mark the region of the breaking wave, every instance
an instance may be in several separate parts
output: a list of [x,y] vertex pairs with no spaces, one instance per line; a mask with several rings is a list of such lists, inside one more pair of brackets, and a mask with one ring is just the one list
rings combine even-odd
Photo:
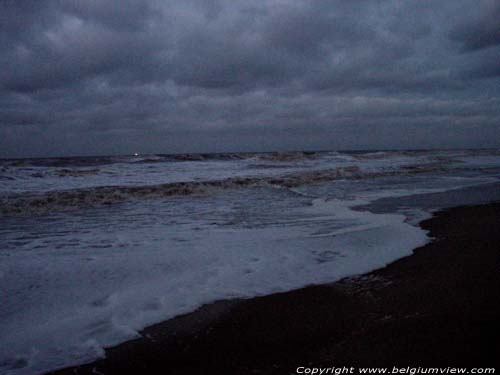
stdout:
[[119,203],[132,199],[148,199],[209,193],[229,189],[269,186],[274,186],[290,188],[309,183],[321,182],[344,178],[361,178],[362,174],[359,168],[355,166],[349,167],[294,173],[278,177],[239,177],[216,180],[185,182],[178,182],[155,185],[141,186],[108,186],[60,191],[50,191],[43,194],[31,195],[11,195],[0,199],[0,213],[5,214],[12,214],[45,213],[55,211],[63,211],[80,208]]
[[[80,208],[108,205],[125,202],[132,199],[147,199],[215,193],[224,190],[257,187],[273,187],[292,188],[307,184],[311,184],[342,179],[360,179],[435,172],[441,171],[442,167],[438,164],[408,166],[398,171],[368,172],[362,172],[358,166],[349,166],[330,169],[297,172],[280,176],[266,177],[238,177],[215,180],[180,182],[141,186],[105,186],[59,191],[50,191],[42,194],[22,195],[11,195],[0,198],[0,213],[8,215],[25,214],[40,214],[57,211],[65,211]],[[94,169],[88,173],[97,173]],[[63,173],[73,173],[69,171]]]

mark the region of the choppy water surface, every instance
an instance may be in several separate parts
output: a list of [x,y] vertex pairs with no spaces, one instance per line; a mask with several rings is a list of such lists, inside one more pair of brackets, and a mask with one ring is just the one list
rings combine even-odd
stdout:
[[[194,310],[202,304],[225,298],[248,297],[293,289],[310,284],[330,282],[349,275],[370,271],[405,255],[429,240],[416,223],[427,216],[424,210],[439,208],[439,200],[424,199],[439,193],[487,187],[493,200],[499,186],[500,152],[496,150],[457,151],[339,152],[254,154],[170,155],[0,160],[0,372],[11,374],[32,374],[89,361],[103,355],[103,348],[136,337],[142,327]],[[413,197],[420,197],[409,205],[386,205],[386,210],[367,211],[352,208],[386,199]],[[464,192],[454,203],[459,204],[468,196]]]

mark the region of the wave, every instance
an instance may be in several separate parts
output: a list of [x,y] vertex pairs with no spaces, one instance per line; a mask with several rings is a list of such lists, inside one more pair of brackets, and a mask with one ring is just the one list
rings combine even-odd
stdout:
[[268,161],[295,161],[318,154],[318,152],[281,152],[268,153],[242,152],[240,153],[195,153],[173,154],[145,154],[114,156],[69,157],[51,158],[4,159],[0,161],[0,167],[9,168],[38,167],[61,168],[88,167],[94,167],[120,163],[130,164],[141,163],[179,162],[194,161],[209,161],[213,160],[224,161],[251,159],[253,158]]
[[260,170],[271,169],[289,169],[291,165],[287,164],[273,164],[257,163],[253,163],[255,164],[250,164],[245,167],[248,169],[256,169]]
[[267,153],[256,155],[257,159],[261,161],[282,162],[295,162],[311,158],[317,154],[316,152],[275,152],[271,153]]
[[444,172],[448,170],[447,167],[448,161],[444,162],[438,162],[423,164],[416,164],[404,166],[401,167],[401,173],[410,174],[416,174],[436,172]]
[[356,165],[319,170],[295,172],[280,176],[264,177],[238,177],[215,180],[180,182],[140,186],[104,186],[58,191],[51,191],[41,194],[28,195],[24,194],[3,196],[0,200],[0,213],[7,215],[40,214],[84,208],[110,205],[136,199],[148,199],[216,193],[225,190],[258,187],[279,187],[289,189],[304,185],[346,179],[362,179],[419,174],[424,173],[443,172],[447,169],[436,162],[424,165],[405,166],[401,169],[372,172],[364,172]]
[[67,177],[65,176],[75,177],[79,177],[98,174],[101,171],[98,169],[88,169],[84,170],[78,169],[61,169],[55,171],[55,174],[61,177]]
[[277,152],[241,152],[207,153],[161,154],[141,154],[114,156],[92,156],[45,158],[7,159],[0,159],[0,167],[9,167],[13,168],[26,167],[45,167],[64,168],[100,166],[119,163],[149,163],[217,160],[224,161],[252,159],[265,162],[293,162],[310,159],[323,155],[354,158],[356,160],[377,160],[403,156],[414,157],[429,155],[439,157],[440,154],[451,158],[482,156],[500,156],[500,149],[476,149],[472,150],[389,150],[367,151],[299,151]]
[[60,191],[52,191],[36,195],[11,195],[0,199],[0,213],[5,214],[29,214],[36,213],[40,214],[57,211],[62,211],[95,206],[109,205],[123,202],[133,199],[148,199],[209,193],[229,189],[235,189],[252,187],[275,186],[290,188],[309,183],[321,182],[345,178],[361,178],[362,174],[358,166],[350,166],[331,169],[293,173],[277,177],[249,177],[245,178],[239,177],[217,180],[182,182],[143,186],[107,186]]

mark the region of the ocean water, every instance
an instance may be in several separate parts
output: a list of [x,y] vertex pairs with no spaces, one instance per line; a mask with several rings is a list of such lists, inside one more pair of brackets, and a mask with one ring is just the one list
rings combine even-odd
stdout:
[[413,249],[430,241],[427,235],[417,224],[440,207],[495,200],[500,198],[500,150],[454,150],[435,151],[243,153],[200,155],[160,155],[0,160],[0,374],[36,374],[66,366],[84,363],[103,356],[105,348],[136,337],[144,327],[194,310],[203,304],[230,298],[245,298],[289,290],[308,285],[332,282],[344,277],[373,270],[412,253]]

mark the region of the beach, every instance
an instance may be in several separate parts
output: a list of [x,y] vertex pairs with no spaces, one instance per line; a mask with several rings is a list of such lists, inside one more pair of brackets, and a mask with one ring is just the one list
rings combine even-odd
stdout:
[[[369,346],[359,351],[369,353],[375,345],[377,354],[365,363],[400,358],[403,365],[407,362],[394,348],[404,347],[390,327],[432,316],[440,330],[451,324],[446,341],[458,342],[465,329],[455,329],[463,320],[448,317],[444,308],[467,315],[469,310],[478,311],[479,307],[463,297],[499,291],[491,273],[461,274],[475,263],[466,259],[457,265],[453,251],[469,251],[474,262],[483,240],[493,241],[496,219],[456,242],[432,241],[436,237],[455,239],[453,232],[469,233],[485,208],[451,214],[447,228],[440,229],[447,214],[438,214],[435,221],[427,222],[436,212],[460,206],[478,206],[500,201],[500,159],[497,150],[429,150],[419,151],[252,153],[192,155],[187,159],[174,155],[115,156],[8,160],[1,161],[3,182],[0,186],[0,257],[0,296],[0,374],[37,375],[107,359],[104,363],[78,370],[107,373],[137,373],[139,367],[147,366],[149,374],[162,367],[161,373],[217,373],[288,372],[306,363],[344,363],[353,367],[365,362],[354,347]],[[410,351],[421,361],[423,347],[433,348],[420,343]],[[496,312],[485,303],[477,317]],[[467,280],[474,280],[477,290],[464,290]],[[495,263],[481,255],[478,259],[489,266]],[[403,343],[416,346],[414,337]],[[478,285],[486,277],[494,281]]]
[[332,284],[312,286],[289,292],[242,300],[223,301],[204,306],[196,311],[150,327],[141,332],[142,338],[106,350],[106,358],[87,365],[57,371],[52,374],[206,374],[294,374],[298,367],[379,366],[393,367],[462,366],[481,368],[498,366],[500,356],[498,320],[500,313],[498,294],[500,290],[500,203],[453,208],[439,212],[421,224],[432,239],[430,243],[415,250],[413,255],[400,259],[381,269],[359,276],[346,278]]

